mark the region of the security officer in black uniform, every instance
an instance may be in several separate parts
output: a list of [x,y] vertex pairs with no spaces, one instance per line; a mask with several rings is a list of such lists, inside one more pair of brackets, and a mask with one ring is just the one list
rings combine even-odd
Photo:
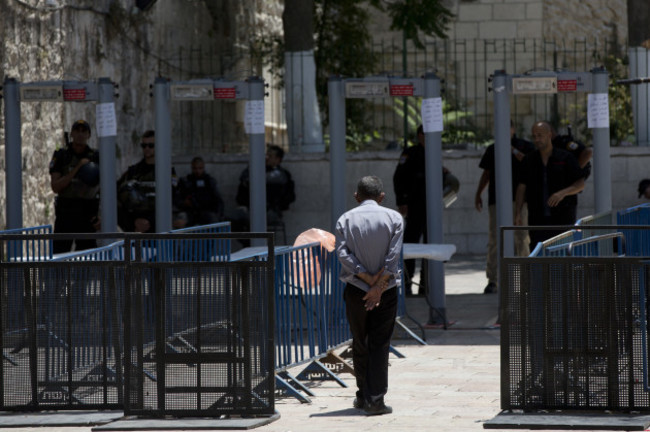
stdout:
[[[156,193],[155,170],[155,132],[151,129],[143,134],[140,144],[143,152],[143,158],[137,163],[130,166],[117,182],[118,200],[118,223],[121,229],[126,232],[156,233]],[[176,188],[178,184],[178,179],[172,166],[172,189]],[[174,228],[182,228],[178,226],[176,218],[173,222]]]
[[[417,130],[417,138],[418,144],[404,149],[393,177],[394,188],[398,210],[406,218],[406,225],[404,235],[404,243],[419,243],[422,236],[426,242],[426,200],[425,137],[423,128],[421,124]],[[459,188],[459,181],[443,166],[443,198],[447,207],[450,195],[454,197]],[[415,260],[405,260],[405,268],[407,273],[406,286],[406,295],[412,295],[411,282],[415,267]],[[421,285],[417,295],[424,295],[425,277],[421,275]]]
[[217,187],[216,179],[205,172],[205,164],[202,158],[197,156],[192,160],[191,164],[192,172],[180,181],[179,187],[180,199],[178,200],[181,209],[187,212],[189,221],[188,225],[202,225],[215,223],[223,220],[224,207],[224,203]]
[[[90,125],[85,120],[78,120],[71,126],[71,143],[66,139],[66,147],[55,151],[49,166],[52,190],[57,195],[55,201],[55,233],[94,233],[98,230],[99,188],[99,152],[87,146],[91,135]],[[73,239],[53,241],[53,253],[60,253],[72,250]],[[95,239],[74,239],[75,250],[82,250],[97,247]]]

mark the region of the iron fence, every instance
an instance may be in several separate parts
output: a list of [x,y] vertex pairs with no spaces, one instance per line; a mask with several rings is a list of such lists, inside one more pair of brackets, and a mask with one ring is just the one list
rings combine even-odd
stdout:
[[[274,413],[274,337],[269,331],[274,325],[273,292],[273,254],[264,262],[229,262],[214,251],[229,255],[229,245],[221,250],[212,247],[239,238],[257,238],[266,240],[273,251],[273,234],[241,234],[204,232],[148,235],[112,234],[41,234],[28,237],[47,241],[63,238],[122,238],[117,242],[98,250],[75,253],[49,260],[1,260],[0,265],[0,340],[4,361],[0,363],[0,406],[7,410],[80,409],[102,409],[123,408],[127,414],[191,416],[204,415],[269,415]],[[29,236],[17,234],[0,235],[0,246],[23,241]],[[176,246],[186,245],[194,257],[190,260]],[[194,247],[201,239],[208,247]],[[175,253],[167,253],[173,244]]]
[[[503,70],[513,75],[535,70],[563,70],[586,72],[597,66],[606,66],[613,82],[627,77],[626,47],[610,40],[573,40],[505,39],[467,39],[429,40],[423,49],[417,49],[410,43],[404,44],[402,40],[384,40],[374,43],[372,48],[378,61],[370,75],[421,76],[428,71],[434,71],[443,80],[444,120],[443,146],[478,147],[492,140],[493,130],[492,97],[489,80],[495,70]],[[158,73],[175,81],[212,76],[241,80],[252,75],[262,76],[269,85],[265,112],[268,142],[289,147],[284,109],[286,100],[280,72],[262,68],[246,49],[217,54],[208,50],[186,49],[167,54],[165,61],[159,62]],[[174,104],[171,108],[174,120],[173,139],[176,154],[193,154],[246,152],[248,145],[242,122],[243,105],[239,102],[194,102],[190,104]],[[349,100],[348,150],[373,150],[396,149],[415,138],[415,131],[420,121],[420,101],[415,98]],[[576,138],[586,141],[590,138],[586,123],[586,93],[566,93],[551,95],[522,95],[512,98],[512,116],[518,135],[526,137],[534,121],[549,120],[561,132],[570,123]],[[615,92],[610,90],[610,113],[614,146],[626,138],[631,126],[630,96],[629,90]],[[322,116],[326,124],[327,106],[323,95],[319,95]]]
[[504,288],[501,299],[501,408],[506,409],[540,410],[547,409],[647,410],[650,406],[650,396],[644,388],[644,349],[647,343],[641,329],[647,326],[647,316],[642,316],[641,290],[647,299],[647,287],[642,281],[648,279],[649,265],[638,258],[599,258],[554,257],[550,258],[503,258],[501,273]]

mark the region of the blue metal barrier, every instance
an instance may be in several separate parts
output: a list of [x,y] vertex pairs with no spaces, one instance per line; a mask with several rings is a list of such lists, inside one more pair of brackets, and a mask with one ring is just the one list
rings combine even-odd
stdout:
[[124,240],[119,240],[108,245],[96,248],[59,254],[58,254],[50,259],[54,262],[63,261],[107,261],[124,260]]
[[[631,230],[621,229],[625,236],[628,256],[650,256],[650,230]],[[617,212],[617,225],[641,225],[650,226],[650,204],[644,204],[633,207]]]
[[[340,264],[335,252],[328,252],[318,243],[294,247],[279,247],[275,249],[275,342],[275,365],[278,384],[303,401],[309,400],[295,388],[310,396],[310,391],[299,383],[300,379],[334,379],[341,385],[347,386],[335,373],[353,371],[349,364],[333,353],[335,349],[344,345],[352,339],[345,313],[343,294],[345,285],[339,280]],[[128,261],[135,262],[140,270],[134,274],[136,279],[131,282],[142,286],[139,310],[145,332],[141,334],[142,347],[154,343],[155,291],[152,286],[156,279],[147,263],[158,265],[164,262],[195,261],[200,262],[231,261],[230,239],[134,239],[119,241],[102,247],[58,255],[50,260],[56,262],[89,262],[88,269],[77,266],[69,278],[76,293],[71,310],[81,314],[77,322],[80,328],[92,324],[87,321],[91,315],[98,315],[102,302],[106,303],[106,293],[97,281],[107,279],[107,275],[84,273],[102,263],[101,272],[106,271],[106,261],[124,261],[128,252]],[[81,368],[92,371],[100,360],[106,365],[107,355],[114,360],[112,351],[121,349],[120,335],[115,333],[113,321],[121,319],[122,299],[126,289],[126,281],[114,274],[116,290],[111,300],[120,311],[113,311],[105,335],[109,342],[109,352],[102,354],[90,347],[97,345],[94,341],[81,340],[79,344],[84,349],[74,353],[75,364],[67,364],[57,357],[56,349],[48,351],[46,374],[53,379]],[[61,343],[62,353],[65,345],[62,338],[47,330],[48,325],[66,306],[57,300],[57,290],[69,290],[71,287],[53,286],[53,280],[62,280],[53,276],[40,281],[38,297],[50,299],[49,306],[40,310],[39,321],[51,347]],[[167,288],[165,296],[173,301],[176,310],[183,310],[182,304],[191,301],[193,288],[187,278],[179,277],[180,282],[173,280],[164,281]],[[165,335],[179,335],[178,344],[191,351],[192,347],[182,340],[184,334],[192,325],[184,315],[167,311]],[[193,234],[230,232],[229,222],[174,231],[170,234]],[[308,364],[298,377],[290,376],[286,370],[302,364]],[[16,301],[21,300],[22,287],[17,286],[9,289],[16,297]],[[267,260],[267,250],[248,259]],[[15,316],[18,332],[25,314]],[[398,287],[403,312],[404,290]],[[153,372],[147,375],[152,381],[157,379]],[[167,347],[174,351],[176,342]],[[188,311],[194,305],[187,304]]]
[[[38,236],[42,234],[51,234],[53,230],[52,225],[39,226],[6,230],[0,231],[0,234],[17,235],[24,235],[26,239],[5,241],[0,247],[0,261],[13,262],[28,262],[45,261],[51,259],[53,254],[52,240]],[[16,345],[11,352],[18,352],[26,336],[25,311],[24,307],[23,294],[24,289],[19,278],[8,276],[6,280],[6,288],[4,301],[7,307],[7,320],[6,327],[8,331],[5,336],[16,340]],[[3,353],[3,358],[15,365],[14,359],[9,355]]]
[[546,256],[577,256],[581,257],[618,256],[625,256],[625,238],[623,233],[619,232],[611,233],[606,234],[596,235],[572,242],[550,246],[546,250]]
[[[155,251],[155,255],[150,258],[156,262],[174,262],[203,261],[208,262],[213,261],[224,262],[230,260],[231,246],[231,241],[226,239],[199,239],[195,240],[185,239],[179,240],[159,240],[151,241],[150,244],[144,245]],[[231,227],[230,222],[221,222],[212,224],[198,226],[194,226],[170,231],[170,233],[179,234],[210,234],[231,232]]]
[[[0,250],[0,260],[5,260],[5,258],[9,261],[20,262],[41,261],[50,259],[53,255],[53,251],[52,240],[35,237],[31,239],[10,241],[6,243],[5,250]],[[54,231],[51,225],[42,225],[40,226],[12,229],[0,231],[0,234],[14,234],[29,235],[50,234]]]
[[[334,364],[342,371],[350,372],[354,371],[347,363],[331,352],[350,341],[351,335],[345,314],[345,307],[343,297],[344,284],[339,280],[340,264],[335,252],[327,252],[318,242],[305,245],[290,247],[278,247],[275,251],[275,309],[276,317],[275,340],[276,344],[275,361],[277,386],[304,403],[310,400],[297,390],[300,390],[308,396],[314,396],[300,381],[307,379],[332,379],[344,387],[348,386],[328,367],[323,363]],[[297,376],[292,376],[286,369],[308,363],[307,367]],[[260,252],[244,256],[245,259],[266,260],[266,253]]]
[[581,239],[581,235],[579,231],[575,230],[570,230],[555,236],[542,242],[538,243],[529,256],[530,257],[566,256],[566,250],[562,248],[558,248],[558,246],[566,245],[570,243]]

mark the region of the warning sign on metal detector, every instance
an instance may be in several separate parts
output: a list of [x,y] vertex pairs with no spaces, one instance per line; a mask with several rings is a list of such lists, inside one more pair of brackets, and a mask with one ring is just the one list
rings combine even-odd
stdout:
[[412,85],[391,85],[390,88],[390,96],[413,96],[414,94],[414,86]]
[[214,91],[214,98],[217,99],[235,99],[236,97],[236,88],[234,87],[230,87],[216,88],[215,86]]
[[557,82],[557,91],[560,92],[576,92],[577,90],[577,80],[573,79],[565,80],[558,79]]
[[85,100],[86,98],[86,90],[85,88],[81,88],[65,89],[64,87],[63,92],[63,96],[65,101],[76,101]]

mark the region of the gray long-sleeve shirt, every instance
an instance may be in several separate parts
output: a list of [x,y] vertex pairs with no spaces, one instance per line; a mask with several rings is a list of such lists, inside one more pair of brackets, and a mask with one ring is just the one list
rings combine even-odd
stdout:
[[400,257],[403,240],[403,218],[398,212],[379,205],[375,200],[365,200],[357,207],[347,212],[340,217],[336,225],[336,248],[338,257],[342,267],[340,277],[343,282],[350,283],[367,292],[370,287],[355,275],[366,272],[373,275],[385,268],[385,272],[393,276],[389,283],[389,289],[401,283],[400,270]]

